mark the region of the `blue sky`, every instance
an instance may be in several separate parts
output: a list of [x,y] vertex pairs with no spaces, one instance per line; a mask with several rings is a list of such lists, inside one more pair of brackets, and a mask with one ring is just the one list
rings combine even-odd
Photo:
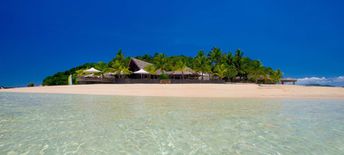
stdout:
[[93,1],[89,0],[77,1],[69,1],[65,0],[55,1],[33,0],[34,1],[14,0],[12,1],[0,1],[0,67],[1,71],[0,85],[11,86],[25,85],[30,82],[40,83],[45,76],[53,74],[58,71],[63,71],[86,62],[109,61],[121,47],[127,56],[141,55],[147,53],[162,52],[168,55],[177,55],[181,54],[193,56],[200,49],[208,50],[215,46],[227,51],[241,48],[248,57],[262,60],[265,65],[282,69],[286,77],[336,77],[344,75],[344,19],[344,2],[339,0],[289,0],[233,1],[229,0],[207,1],[183,1],[179,0],[169,1],[158,0],[136,1],[117,1],[113,0],[103,1]]

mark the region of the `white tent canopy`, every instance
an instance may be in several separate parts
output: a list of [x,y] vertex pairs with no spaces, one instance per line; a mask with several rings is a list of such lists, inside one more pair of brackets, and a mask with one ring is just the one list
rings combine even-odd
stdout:
[[139,70],[132,73],[136,74],[150,74],[148,72],[142,69]]
[[92,68],[85,70],[83,71],[86,73],[99,73],[100,71],[92,67]]

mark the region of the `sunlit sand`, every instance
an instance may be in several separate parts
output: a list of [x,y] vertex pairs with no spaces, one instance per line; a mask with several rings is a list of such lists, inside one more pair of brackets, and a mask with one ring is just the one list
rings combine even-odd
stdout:
[[102,95],[136,96],[150,96],[183,97],[205,97],[212,98],[210,97],[229,98],[344,98],[344,88],[334,87],[315,87],[287,85],[268,85],[246,84],[96,84],[92,85],[83,85],[61,86],[55,86],[35,87],[7,89],[0,90],[0,92],[10,92],[33,93],[45,93],[68,94],[79,94]]

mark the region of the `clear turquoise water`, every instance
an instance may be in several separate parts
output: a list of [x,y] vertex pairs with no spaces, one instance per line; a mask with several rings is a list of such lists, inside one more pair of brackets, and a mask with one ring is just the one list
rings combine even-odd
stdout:
[[344,100],[284,100],[216,99],[169,98],[155,97],[122,97],[79,95],[61,95],[0,93],[0,154],[129,154],[277,154],[344,154]]

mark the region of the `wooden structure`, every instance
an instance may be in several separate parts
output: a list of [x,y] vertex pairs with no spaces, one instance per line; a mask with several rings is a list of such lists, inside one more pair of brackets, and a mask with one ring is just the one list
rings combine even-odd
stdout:
[[284,85],[286,83],[292,83],[294,86],[297,81],[297,79],[287,78],[285,78],[280,80],[282,85]]

